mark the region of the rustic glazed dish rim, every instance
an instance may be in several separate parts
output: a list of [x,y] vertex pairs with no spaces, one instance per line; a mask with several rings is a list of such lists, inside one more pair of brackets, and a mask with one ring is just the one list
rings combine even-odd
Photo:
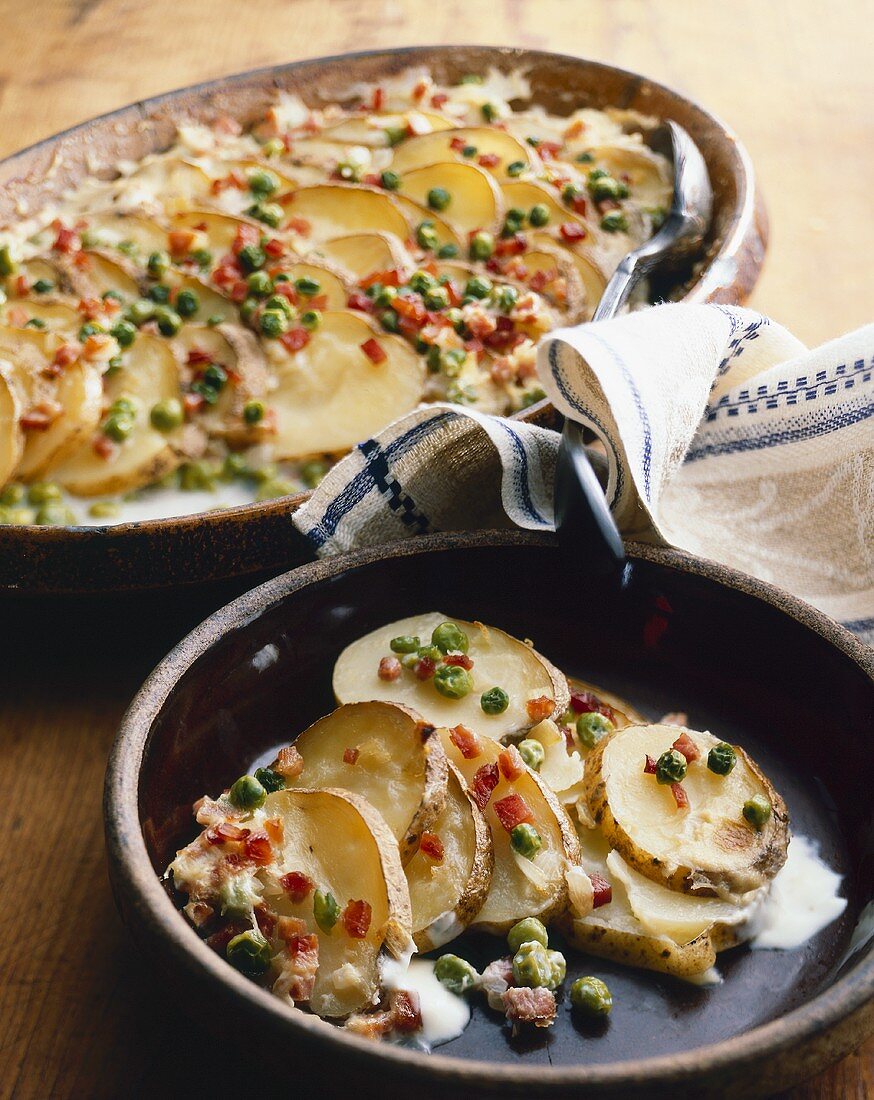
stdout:
[[[464,48],[486,50],[502,56],[517,54],[581,63],[589,68],[619,75],[631,81],[642,82],[684,102],[715,124],[727,141],[733,144],[740,163],[737,179],[739,196],[730,230],[713,255],[709,257],[682,301],[694,303],[704,301],[707,275],[726,255],[736,251],[755,212],[757,187],[754,169],[748,153],[731,128],[719,117],[673,87],[632,70],[587,58],[553,51],[506,46],[466,44]],[[305,64],[326,64],[382,55],[408,55],[413,65],[417,55],[436,50],[453,51],[458,45],[444,44],[436,46],[410,46],[372,49],[300,59],[283,64],[264,66],[183,86],[126,104],[82,121],[37,141],[0,160],[0,165],[7,165],[38,150],[58,143],[63,139],[132,110],[150,111],[187,94],[222,89],[260,77],[286,71]],[[106,531],[121,538],[166,530],[175,525],[188,528],[206,520],[239,519],[261,516],[273,511],[294,511],[309,499],[311,493],[307,491],[274,500],[255,502],[224,508],[217,512],[200,512],[107,525],[72,524],[54,528],[30,524],[17,528],[38,542],[69,538],[74,541],[98,537]],[[549,407],[545,399],[524,411],[530,416]]]
[[[196,936],[166,894],[148,856],[139,818],[139,788],[141,769],[152,723],[180,679],[202,655],[227,634],[244,628],[271,606],[299,590],[344,572],[396,557],[467,547],[555,546],[553,537],[523,531],[429,535],[385,547],[371,548],[304,565],[260,585],[213,614],[178,643],[147,678],[123,718],[108,760],[104,793],[104,814],[108,857],[131,899],[174,958],[199,976],[245,998],[252,1010],[282,1026],[291,1027],[326,1049],[337,1042],[362,1059],[392,1063],[448,1083],[486,1081],[509,1086],[533,1086],[550,1091],[574,1085],[617,1085],[634,1083],[689,1083],[697,1073],[738,1066],[761,1056],[795,1048],[859,1012],[874,1000],[874,957],[860,963],[798,1008],[741,1034],[684,1053],[574,1067],[527,1066],[522,1062],[503,1064],[421,1053],[348,1035],[310,1014],[290,1012],[273,996],[233,970]],[[676,550],[628,543],[629,556],[708,579],[721,586],[762,601],[799,622],[855,663],[874,682],[874,650],[817,610],[780,589],[715,562]]]

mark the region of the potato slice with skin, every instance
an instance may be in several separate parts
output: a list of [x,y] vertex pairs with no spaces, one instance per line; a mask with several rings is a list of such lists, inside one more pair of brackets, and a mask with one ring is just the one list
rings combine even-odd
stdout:
[[[320,325],[304,349],[285,355],[280,345],[271,347],[270,354],[278,385],[270,394],[270,405],[276,414],[275,452],[278,458],[288,459],[347,450],[401,415],[415,408],[421,397],[425,373],[424,362],[402,338],[380,331],[361,314],[350,311],[325,311]],[[387,356],[382,362],[374,363],[361,347],[372,339]]]
[[481,812],[467,789],[465,781],[456,767],[449,763],[446,804],[429,829],[444,845],[444,858],[438,864],[419,850],[404,868],[410,892],[413,921],[413,935],[418,951],[424,952],[440,947],[458,936],[477,915],[488,895],[494,863],[494,856],[490,830]]
[[[283,838],[278,850],[275,885],[265,887],[263,898],[281,914],[302,920],[319,941],[319,968],[309,1007],[321,1016],[342,1017],[369,1005],[379,988],[379,956],[383,947],[396,958],[410,950],[412,922],[409,895],[394,837],[383,819],[365,799],[346,790],[283,790],[269,795],[263,806],[265,818],[278,818],[282,823]],[[342,911],[350,900],[365,900],[373,910],[368,931],[362,939],[350,937],[340,920],[328,934],[318,928],[313,915],[313,894],[294,903],[278,882],[280,876],[295,871],[308,875],[318,889],[332,893]]]
[[55,479],[73,495],[87,496],[127,491],[150,483],[176,467],[179,460],[166,436],[152,427],[149,418],[151,407],[159,401],[171,398],[181,399],[177,366],[168,344],[159,338],[141,332],[125,354],[122,368],[106,379],[105,401],[110,404],[119,397],[131,398],[136,406],[135,426],[131,434],[108,459],[95,453],[90,439],[78,447],[55,472]]
[[[457,161],[467,164],[479,164],[478,158],[483,155],[496,155],[500,159],[496,165],[481,166],[498,178],[506,178],[508,164],[521,162],[528,168],[536,171],[542,166],[539,158],[531,146],[521,142],[508,132],[494,128],[478,127],[463,127],[410,138],[396,147],[390,167],[395,171],[401,173],[445,161]],[[461,150],[453,147],[460,140],[467,146],[476,148],[477,154],[469,158],[465,157]]]
[[[589,811],[611,844],[634,870],[675,890],[705,896],[715,895],[734,900],[768,883],[785,862],[788,844],[788,814],[783,800],[747,754],[736,746],[737,762],[727,777],[714,774],[706,765],[707,752],[720,741],[711,734],[687,730],[671,725],[630,726],[601,740],[587,757],[584,781]],[[654,775],[643,772],[647,754],[655,760],[685,732],[698,747],[702,758],[689,765],[683,784],[690,804],[688,809],[678,810],[669,785],[659,785]],[[773,813],[759,832],[742,815],[743,804],[757,793],[769,798]]]
[[606,168],[614,177],[628,183],[633,199],[645,208],[670,208],[673,186],[667,162],[643,145],[637,148],[614,144],[590,149],[597,166]]
[[[551,279],[538,292],[555,308],[561,312],[563,323],[574,323],[585,318],[589,301],[587,293],[576,267],[567,252],[550,246],[543,245],[538,249],[531,249],[521,254],[519,258],[527,273],[521,284],[527,290],[532,276],[542,273]],[[562,285],[563,295],[556,294],[556,285]]]
[[[587,252],[579,245],[572,248],[564,245],[560,238],[545,232],[529,232],[526,237],[533,248],[544,250],[556,250],[566,257],[573,265],[582,284],[585,297],[585,315],[591,317],[602,295],[607,283],[607,273],[591,252]],[[525,263],[527,256],[523,253],[522,259]]]
[[441,213],[445,221],[464,235],[479,229],[496,233],[503,223],[504,205],[500,190],[488,172],[472,164],[447,161],[413,169],[401,175],[401,189],[403,194],[424,206],[428,205],[428,193],[435,188],[445,189],[450,195],[449,205]]
[[[567,907],[568,895],[565,873],[569,864],[577,864],[579,857],[579,842],[570,820],[553,793],[540,778],[523,764],[521,773],[514,780],[506,780],[497,763],[502,752],[516,753],[485,737],[480,738],[481,752],[472,759],[465,758],[452,739],[452,731],[443,727],[439,733],[448,757],[461,773],[470,788],[475,786],[477,773],[482,767],[498,768],[499,779],[483,811],[490,830],[494,854],[494,865],[489,894],[470,927],[504,935],[518,920],[535,915],[544,922],[557,916]],[[509,833],[496,814],[495,803],[513,794],[522,797],[530,812],[543,845],[533,861],[513,851]]]
[[[256,227],[260,233],[265,232],[265,226],[250,218],[200,209],[180,212],[172,220],[172,228],[197,229],[207,235],[209,249],[213,254],[213,264],[218,263],[222,256],[230,252],[238,230],[241,225],[250,225]],[[161,247],[167,248],[167,237]]]
[[[360,145],[372,148],[388,147],[389,143],[386,131],[391,128],[406,128],[410,124],[412,115],[415,123],[422,121],[428,124],[432,132],[444,131],[454,129],[454,123],[444,115],[425,111],[412,110],[404,113],[373,114],[369,112],[361,116],[352,116],[332,125],[327,126],[322,130],[320,135],[324,140],[349,145]],[[417,138],[411,138],[402,143],[402,147]]]
[[307,256],[325,256],[328,260],[337,264],[346,271],[357,281],[377,272],[395,269],[404,274],[411,272],[413,266],[401,240],[390,233],[355,233],[319,243]]
[[169,158],[161,155],[148,159],[125,179],[149,192],[153,196],[181,198],[190,202],[196,197],[209,196],[212,181],[207,172],[200,166],[184,158]]
[[0,358],[0,487],[11,478],[19,464],[24,450],[25,436],[18,422],[25,408],[25,398],[13,364],[6,360]]
[[5,303],[0,309],[0,323],[15,328],[26,326],[16,322],[22,310],[27,315],[27,319],[36,318],[44,323],[44,331],[65,333],[70,336],[76,336],[83,323],[83,316],[71,305],[66,302],[39,297],[18,299]]
[[221,294],[201,278],[173,271],[167,274],[164,281],[172,285],[176,290],[189,289],[197,295],[198,303],[197,311],[185,321],[203,324],[212,319],[220,318],[222,322],[238,322],[240,313],[234,303]]
[[103,388],[100,370],[96,365],[79,360],[67,366],[58,378],[52,395],[63,410],[46,431],[31,431],[26,433],[26,442],[24,454],[15,475],[25,480],[34,480],[52,471],[89,439],[99,422],[102,408]]
[[166,229],[156,222],[144,217],[110,211],[88,214],[86,218],[87,229],[95,238],[94,250],[101,252],[115,248],[126,242],[130,242],[138,250],[137,261],[144,265],[151,252],[165,249],[167,245]]
[[405,240],[409,234],[406,219],[390,194],[377,188],[361,185],[338,183],[327,183],[298,189],[280,199],[288,218],[302,218],[310,225],[306,240],[317,242],[348,234],[372,231],[384,231]]
[[548,183],[532,180],[511,180],[500,185],[507,208],[516,208],[522,210],[526,215],[534,205],[546,205],[550,215],[548,224],[555,229],[562,223],[571,222],[586,226],[586,221],[563,203],[559,191]]
[[614,724],[618,730],[630,725],[649,725],[649,720],[628,701],[592,683],[568,676],[568,683],[571,693],[578,692],[587,692],[596,696],[598,700],[604,703],[612,709]]
[[413,710],[393,703],[374,701],[343,705],[302,732],[293,744],[303,758],[303,769],[290,785],[317,789],[340,787],[366,798],[383,817],[398,842],[402,862],[408,862],[418,848],[422,832],[430,829],[446,802],[447,761],[437,732]]
[[[319,282],[320,288],[315,297],[325,297],[326,301],[319,309],[342,310],[346,308],[349,293],[353,288],[352,282],[338,266],[330,262],[307,258],[282,270],[294,281],[301,278],[309,278]],[[307,296],[299,295],[299,309],[304,310],[309,309]]]
[[422,222],[428,222],[436,235],[438,246],[449,244],[455,245],[461,255],[465,255],[465,243],[460,235],[442,216],[431,210],[427,206],[400,192],[393,192],[393,198],[403,212],[409,223],[410,229],[407,236],[415,241],[415,230]]
[[[553,701],[552,715],[560,715],[567,707],[569,695],[565,678],[528,645],[495,628],[472,623],[437,612],[429,612],[382,626],[345,648],[334,668],[333,689],[339,703],[371,698],[375,695],[413,707],[434,725],[452,727],[463,724],[494,740],[524,732],[549,714],[531,718],[526,705],[529,700],[544,697]],[[431,680],[420,681],[411,670],[404,669],[395,681],[382,681],[378,675],[380,659],[391,655],[390,640],[399,636],[418,636],[423,646],[429,645],[433,630],[445,621],[457,624],[468,636],[474,689],[462,699],[450,699],[439,694]],[[503,687],[510,697],[509,707],[502,714],[488,715],[482,710],[480,699],[483,692],[497,686]]]

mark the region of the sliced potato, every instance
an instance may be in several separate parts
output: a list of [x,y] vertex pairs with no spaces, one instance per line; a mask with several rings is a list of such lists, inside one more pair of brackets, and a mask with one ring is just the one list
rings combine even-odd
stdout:
[[462,253],[464,248],[464,242],[461,236],[446,219],[431,210],[427,206],[400,192],[394,192],[393,198],[403,212],[409,223],[410,227],[407,237],[414,237],[416,228],[424,222],[428,222],[435,234],[439,246],[453,244]]
[[[455,160],[468,164],[479,164],[479,156],[494,155],[499,158],[497,165],[482,166],[496,177],[506,178],[508,165],[521,162],[529,169],[538,169],[541,160],[531,146],[520,141],[507,131],[484,127],[462,127],[413,137],[400,144],[394,151],[391,168],[395,171],[402,173],[441,162]],[[477,150],[477,154],[467,159],[461,150],[454,147],[460,142]]]
[[51,472],[89,439],[99,422],[102,406],[103,390],[101,374],[98,367],[82,360],[78,360],[65,368],[53,387],[52,397],[61,406],[62,412],[45,431],[31,431],[26,433],[25,451],[15,475],[24,480],[32,480]]
[[191,161],[184,158],[158,156],[146,159],[126,180],[140,188],[151,198],[179,198],[190,202],[197,196],[209,195],[212,181],[204,169]]
[[[213,254],[214,263],[231,250],[240,225],[249,225],[257,227],[260,234],[265,228],[258,222],[248,218],[209,210],[196,209],[177,213],[172,220],[172,227],[196,230],[204,235],[208,243],[207,247]],[[166,237],[162,247],[167,248]]]
[[120,245],[129,245],[136,249],[139,262],[144,264],[151,252],[165,249],[167,245],[167,237],[166,230],[156,222],[141,216],[108,211],[88,214],[86,220],[89,233],[94,237],[96,242],[92,247],[99,251],[116,248]]
[[292,781],[294,786],[314,788],[341,787],[365,798],[380,812],[398,843],[402,861],[406,863],[416,853],[422,832],[430,830],[446,801],[447,760],[435,729],[409,708],[391,703],[374,701],[343,705],[308,728],[295,740],[294,746],[303,758],[303,771]]
[[83,316],[78,310],[68,303],[55,300],[39,298],[26,298],[4,303],[0,309],[0,323],[16,328],[24,327],[26,322],[18,323],[20,314],[25,313],[27,321],[33,318],[43,322],[44,331],[64,333],[70,335],[76,335],[83,324]]
[[[471,790],[476,790],[478,772],[484,767],[497,770],[498,780],[484,809],[484,815],[489,826],[494,854],[494,866],[488,896],[470,926],[497,934],[506,933],[512,925],[527,916],[536,916],[545,921],[558,916],[565,909],[568,899],[566,872],[568,865],[578,863],[579,841],[570,820],[553,793],[537,775],[519,761],[520,773],[510,781],[505,777],[498,764],[502,752],[519,757],[514,747],[506,748],[487,738],[480,738],[480,752],[473,758],[466,758],[452,739],[452,731],[444,727],[439,733],[450,761],[458,768]],[[501,822],[495,807],[501,800],[515,795],[523,799],[543,845],[533,860],[514,852],[510,842],[510,834]]]
[[670,207],[673,191],[673,184],[669,165],[667,161],[642,144],[634,148],[619,144],[611,144],[590,149],[597,166],[606,168],[614,177],[628,184],[633,199],[645,208]]
[[[314,454],[347,450],[397,417],[415,408],[421,398],[425,368],[422,360],[404,340],[376,329],[362,314],[349,311],[326,311],[306,348],[282,357],[282,347],[271,348],[277,383],[269,401],[276,415],[275,451],[278,458],[292,459]],[[387,357],[377,364],[361,348],[372,340]]]
[[553,230],[561,224],[571,222],[586,226],[585,220],[564,204],[557,189],[550,184],[536,180],[511,180],[500,184],[507,208],[516,208],[522,210],[527,214],[534,205],[546,206],[550,215],[548,224]]
[[445,221],[463,234],[478,230],[497,232],[503,222],[504,206],[500,190],[488,172],[469,163],[447,161],[413,169],[403,173],[401,187],[404,195],[424,206],[428,206],[428,196],[432,189],[443,188],[450,194],[449,204],[441,213]]
[[[544,232],[530,232],[527,236],[532,248],[557,250],[572,263],[582,284],[585,297],[585,315],[590,318],[602,295],[607,283],[607,272],[596,257],[592,249],[585,250],[582,245],[566,247],[558,236]],[[527,262],[527,254],[523,254],[523,262]]]
[[204,280],[197,276],[185,275],[174,270],[166,276],[164,281],[170,283],[178,290],[187,289],[192,291],[197,295],[198,305],[195,313],[186,319],[189,322],[204,324],[208,321],[218,319],[222,322],[237,322],[239,318],[238,310],[234,303],[217,291]]
[[404,241],[409,234],[406,219],[391,195],[380,189],[367,186],[341,183],[329,183],[300,188],[281,198],[281,202],[288,217],[303,218],[309,225],[307,240],[319,242],[347,234],[376,231],[390,233]]
[[13,475],[20,462],[24,450],[25,436],[18,421],[25,409],[25,395],[18,379],[14,365],[6,360],[0,359],[0,486],[4,485]]
[[[264,897],[280,914],[299,918],[319,939],[319,967],[309,1007],[320,1016],[343,1017],[370,1004],[379,988],[379,956],[383,947],[396,958],[409,950],[412,926],[409,894],[394,838],[381,816],[364,798],[344,790],[286,790],[269,795],[263,807],[265,817],[279,819],[282,824],[282,839],[278,850],[275,885],[265,887]],[[278,882],[280,875],[296,871],[307,875],[320,890],[331,893],[343,910],[350,900],[365,900],[372,909],[369,927],[363,939],[349,936],[340,920],[328,934],[319,929],[313,914],[313,895],[294,903]]]
[[[586,758],[585,787],[589,811],[607,840],[633,868],[647,877],[681,891],[704,896],[718,895],[733,900],[768,883],[785,862],[788,844],[788,816],[785,804],[768,780],[742,749],[735,747],[738,762],[727,776],[716,775],[706,767],[707,752],[720,741],[715,736],[670,725],[630,726],[603,739]],[[670,786],[658,784],[654,775],[643,772],[647,755],[657,759],[685,731],[703,755],[689,766],[683,785],[689,801],[689,809],[678,810]],[[743,804],[756,794],[766,797],[772,805],[771,815],[761,830],[757,830],[742,817]]]
[[[498,629],[430,612],[385,625],[347,646],[338,659],[334,670],[333,689],[338,702],[352,702],[377,696],[413,707],[434,725],[452,727],[461,724],[496,740],[525,731],[545,717],[561,714],[567,707],[569,695],[565,678],[531,647]],[[434,628],[447,621],[455,623],[467,634],[469,641],[468,655],[472,660],[473,690],[461,699],[448,698],[438,693],[432,680],[419,680],[413,671],[407,669],[394,681],[380,680],[378,673],[380,660],[391,654],[390,640],[399,636],[417,636],[423,646],[429,645]],[[502,714],[485,714],[480,703],[482,693],[496,686],[503,687],[511,697],[507,708]],[[529,713],[528,702],[537,699],[552,702],[550,715]]]
[[320,255],[341,266],[357,281],[377,272],[395,269],[404,274],[412,270],[412,264],[401,240],[392,234],[375,232],[351,234],[322,242],[306,255]]
[[[323,129],[320,136],[325,140],[350,145],[361,145],[373,148],[387,147],[389,143],[386,131],[390,129],[408,128],[412,120],[416,125],[428,125],[432,132],[454,129],[452,121],[441,113],[413,110],[402,113],[375,114],[370,112],[361,115],[348,117]],[[412,138],[406,140],[400,147],[418,139]]]
[[[538,292],[560,312],[563,323],[572,324],[585,318],[587,314],[587,291],[572,259],[565,250],[554,248],[551,244],[529,249],[518,257],[526,272],[522,285],[527,285],[533,276],[543,275],[548,280]],[[507,274],[513,274],[511,266]],[[593,310],[588,309],[589,316]]]
[[418,950],[424,952],[440,947],[459,935],[477,915],[486,899],[491,882],[494,860],[490,830],[481,812],[470,794],[460,773],[454,765],[449,765],[446,802],[443,809],[429,829],[443,844],[443,859],[437,862],[421,851],[417,852],[405,867],[411,901],[414,939]]
[[122,368],[106,380],[105,400],[110,404],[121,396],[131,399],[136,406],[135,426],[130,436],[106,459],[95,452],[90,439],[82,444],[55,471],[55,479],[73,494],[87,496],[127,491],[150,483],[174,468],[179,461],[166,436],[152,427],[149,419],[151,407],[159,401],[181,397],[176,361],[167,343],[159,338],[141,332],[132,346],[124,354]]

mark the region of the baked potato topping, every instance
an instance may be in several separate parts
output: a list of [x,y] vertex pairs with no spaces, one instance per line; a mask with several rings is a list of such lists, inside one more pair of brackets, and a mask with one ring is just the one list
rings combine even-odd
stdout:
[[[651,724],[630,702],[579,680],[568,680],[531,645],[498,629],[433,612],[417,615],[374,630],[345,648],[335,663],[333,684],[339,706],[280,750],[271,764],[241,777],[216,800],[204,796],[194,808],[203,832],[177,855],[167,871],[193,925],[236,967],[287,1000],[366,1035],[442,1034],[425,993],[437,983],[456,996],[478,991],[513,1024],[548,1027],[556,1017],[555,994],[566,978],[566,957],[550,947],[549,925],[581,952],[689,980],[707,979],[719,952],[750,938],[789,847],[788,812],[778,792],[743,749],[680,724],[681,714]],[[461,956],[444,952],[427,973],[407,971],[411,954],[443,948],[468,928],[506,937],[509,951],[479,973]],[[612,1000],[604,982],[586,975],[568,988],[572,1010],[595,1017],[608,1014]]]
[[347,103],[311,107],[285,94],[248,130],[226,117],[212,125],[182,124],[171,148],[134,163],[95,166],[94,174],[50,210],[23,211],[20,222],[0,230],[0,523],[88,523],[171,514],[277,496],[315,486],[335,458],[422,402],[443,400],[506,415],[541,399],[534,369],[537,338],[557,325],[587,320],[621,256],[654,233],[671,199],[669,163],[648,149],[628,112],[582,109],[560,119],[532,106],[525,80],[493,73],[444,88],[424,72],[409,72],[382,84],[352,89]]

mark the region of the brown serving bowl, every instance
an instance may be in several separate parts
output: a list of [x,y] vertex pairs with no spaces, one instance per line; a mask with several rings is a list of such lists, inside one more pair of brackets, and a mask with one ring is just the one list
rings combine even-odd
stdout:
[[[297,93],[309,104],[341,99],[356,81],[378,80],[411,66],[428,66],[439,79],[452,82],[469,72],[523,69],[530,77],[533,101],[560,115],[582,106],[629,108],[660,119],[673,119],[687,130],[706,157],[714,192],[714,218],[703,261],[671,283],[654,287],[656,295],[691,301],[742,302],[749,295],[762,267],[767,236],[766,220],[747,154],[729,129],[701,107],[671,89],[633,73],[584,59],[539,51],[479,46],[439,46],[364,52],[275,66],[153,97],[81,124],[0,162],[0,227],[17,219],[21,206],[34,210],[77,183],[95,162],[110,164],[120,158],[135,159],[170,146],[179,120],[195,118],[207,122],[228,114],[247,124],[259,118],[279,88]],[[306,494],[215,513],[103,527],[44,528],[0,526],[0,592],[72,594],[175,588],[241,577],[254,581],[306,560],[290,531],[289,513],[307,498]],[[545,401],[521,414],[524,419],[554,426],[554,412]]]
[[[252,1050],[252,1064],[294,1066],[294,1082],[339,1095],[339,1082],[354,1079],[356,1094],[438,1096],[737,1097],[785,1089],[843,1056],[874,1029],[874,834],[870,788],[874,765],[874,658],[871,650],[819,613],[771,586],[677,551],[630,545],[625,589],[598,580],[550,536],[494,532],[432,536],[303,566],[256,589],[220,610],[183,640],[149,677],[125,716],[107,768],[105,818],[110,875],[121,914],[167,993],[202,1021],[214,1021],[236,1052]],[[707,989],[568,952],[568,981],[588,972],[606,978],[615,998],[608,1026],[590,1030],[573,1019],[565,996],[554,1028],[513,1040],[503,1018],[476,1003],[468,1030],[430,1056],[352,1036],[302,1011],[290,1009],[235,971],[196,935],[158,878],[178,848],[196,834],[190,804],[206,791],[214,795],[333,706],[330,672],[343,646],[382,623],[435,608],[466,619],[477,618],[526,638],[566,672],[612,688],[654,718],[669,710],[688,710],[691,724],[746,746],[787,801],[795,833],[814,838],[827,862],[842,874],[845,914],[796,951],[754,951],[742,946],[719,956],[724,984]],[[451,948],[480,965],[501,951],[496,940],[467,935]],[[194,1022],[185,1037],[186,1049],[209,1049],[223,1076],[224,1056]]]

